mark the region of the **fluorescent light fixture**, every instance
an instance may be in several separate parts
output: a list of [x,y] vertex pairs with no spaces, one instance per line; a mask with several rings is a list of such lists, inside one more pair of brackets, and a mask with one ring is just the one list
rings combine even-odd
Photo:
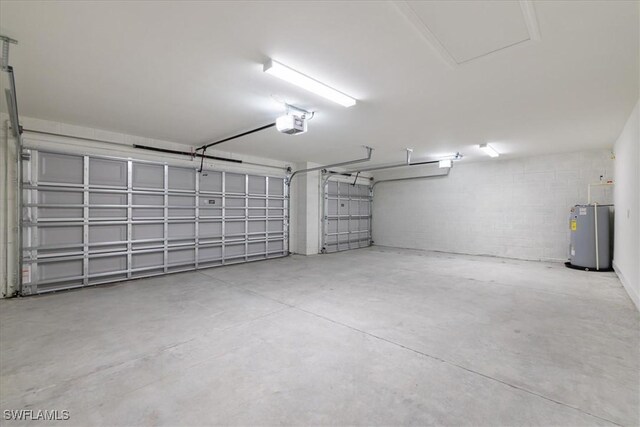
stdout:
[[486,144],[480,144],[479,147],[483,152],[493,158],[497,157],[499,156],[499,152],[494,149],[493,147],[488,144],[484,143]]
[[330,100],[339,104],[345,107],[349,107],[356,104],[356,100],[334,89],[280,63],[270,59],[264,66],[263,71],[304,89]]
[[454,162],[450,159],[439,160],[439,168],[451,168],[452,166],[452,162]]

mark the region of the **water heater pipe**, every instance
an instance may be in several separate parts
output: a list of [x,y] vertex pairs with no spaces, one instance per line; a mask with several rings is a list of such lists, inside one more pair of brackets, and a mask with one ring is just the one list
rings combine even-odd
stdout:
[[595,203],[593,204],[594,208],[594,215],[595,221],[594,219],[595,227],[595,243],[596,263],[596,270],[600,270],[599,261],[599,252],[598,231],[598,205],[599,204]]

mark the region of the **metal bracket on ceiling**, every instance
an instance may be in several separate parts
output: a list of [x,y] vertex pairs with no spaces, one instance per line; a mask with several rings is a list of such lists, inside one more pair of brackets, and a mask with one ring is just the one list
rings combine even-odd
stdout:
[[9,44],[18,44],[17,40],[11,38],[0,34],[0,40],[2,40],[2,57],[0,63],[0,68],[4,71],[9,71]]
[[413,150],[412,148],[406,148],[406,161],[407,165],[411,164],[411,157]]
[[286,114],[289,115],[296,115],[305,118],[309,120],[314,116],[315,112],[312,111],[308,111],[290,104],[285,103]]
[[22,128],[19,123],[19,117],[18,112],[15,79],[13,69],[9,64],[9,45],[19,43],[14,39],[0,34],[0,40],[2,40],[2,58],[0,58],[0,70],[8,73],[9,79],[9,88],[5,89],[5,93],[11,126],[11,130],[14,137],[19,137],[22,133]]

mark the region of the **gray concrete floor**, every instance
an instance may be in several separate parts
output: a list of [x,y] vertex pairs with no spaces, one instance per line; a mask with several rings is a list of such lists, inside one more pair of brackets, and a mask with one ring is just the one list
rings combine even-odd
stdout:
[[560,264],[531,262],[373,247],[344,253],[309,257],[294,256],[283,259],[184,273],[68,292],[0,301],[0,409],[69,410],[71,419],[63,425],[160,425],[255,424],[460,425],[637,425],[639,421],[639,315],[614,274],[571,271]]

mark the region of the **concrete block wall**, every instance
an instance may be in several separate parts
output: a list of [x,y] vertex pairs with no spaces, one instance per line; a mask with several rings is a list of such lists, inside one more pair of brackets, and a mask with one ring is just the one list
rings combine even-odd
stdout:
[[[613,177],[613,164],[610,149],[511,159],[499,159],[467,163],[463,160],[456,163],[449,176],[442,179],[381,183],[375,187],[373,211],[373,238],[376,245],[471,254],[492,255],[519,259],[565,261],[568,255],[569,229],[568,217],[571,206],[587,202],[587,184]],[[375,180],[441,172],[436,165],[375,174]],[[612,188],[601,187],[592,192],[594,199],[601,203],[612,203]]]
[[[302,173],[295,176],[292,182],[291,191],[291,197],[290,228],[291,232],[290,241],[290,252],[305,255],[313,255],[319,253],[320,240],[320,220],[321,216],[320,207],[320,172],[312,172],[308,173]],[[294,165],[294,170],[301,170],[320,166],[314,163],[304,162]]]

